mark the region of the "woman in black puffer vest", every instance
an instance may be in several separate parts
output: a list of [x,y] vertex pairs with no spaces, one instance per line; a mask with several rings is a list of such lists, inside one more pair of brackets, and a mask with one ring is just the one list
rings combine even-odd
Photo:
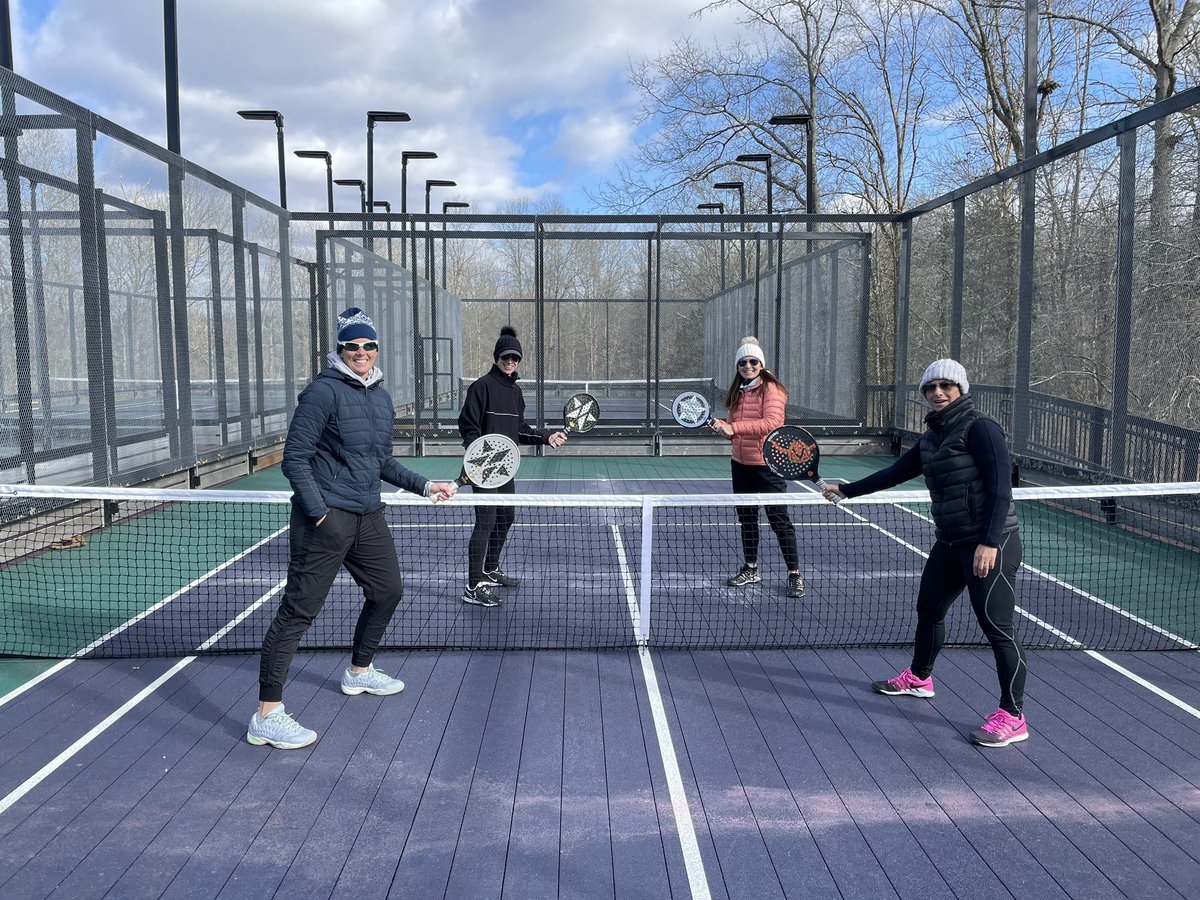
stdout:
[[924,417],[928,428],[917,443],[888,468],[855,482],[826,489],[825,496],[834,501],[893,487],[923,473],[931,496],[936,539],[923,570],[917,601],[917,624],[912,665],[893,678],[871,684],[879,694],[934,697],[932,674],[934,662],[944,640],[946,614],[965,586],[981,628],[992,646],[1000,683],[1000,706],[969,738],[980,746],[1000,747],[1029,738],[1022,708],[1027,665],[1015,628],[1015,577],[1023,555],[1012,496],[1010,454],[1003,431],[995,421],[975,409],[965,369],[953,359],[932,362],[921,379],[920,390],[932,410]]

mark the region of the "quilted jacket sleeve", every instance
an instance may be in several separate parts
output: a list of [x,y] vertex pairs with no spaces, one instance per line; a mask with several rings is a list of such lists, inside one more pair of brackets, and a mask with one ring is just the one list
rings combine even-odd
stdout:
[[319,442],[334,408],[333,390],[328,386],[317,381],[308,386],[301,394],[287,434],[281,468],[294,491],[297,504],[303,513],[315,521],[327,514],[328,508],[313,473],[312,463]]

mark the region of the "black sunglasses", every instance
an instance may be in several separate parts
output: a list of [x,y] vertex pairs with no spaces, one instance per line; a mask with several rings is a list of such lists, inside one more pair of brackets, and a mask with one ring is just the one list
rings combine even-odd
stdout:
[[521,355],[513,354],[504,354],[499,357],[499,361],[504,362],[512,362],[510,361],[521,362]]
[[944,392],[948,392],[952,388],[960,388],[956,382],[948,381],[932,381],[925,384],[923,390],[926,395],[935,389],[939,389]]
[[342,342],[338,344],[339,352],[344,351],[356,352],[361,349],[367,351],[377,351],[379,346],[377,342],[373,341],[369,341],[364,343],[350,342]]
[[738,367],[743,367],[747,366],[756,367],[760,366],[760,360],[749,357],[740,359],[736,362]]

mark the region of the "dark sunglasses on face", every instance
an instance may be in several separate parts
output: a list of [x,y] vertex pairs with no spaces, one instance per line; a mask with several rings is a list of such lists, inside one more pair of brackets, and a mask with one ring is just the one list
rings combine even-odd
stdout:
[[760,364],[760,360],[753,358],[742,358],[737,361],[737,367],[758,367]]
[[930,394],[934,389],[939,389],[944,393],[948,393],[952,388],[956,388],[960,387],[957,383],[948,381],[934,381],[926,384],[923,389],[925,394]]
[[514,354],[504,354],[499,357],[499,362],[519,362],[522,358],[518,355]]
[[367,351],[377,351],[379,344],[374,341],[369,341],[364,343],[350,342],[343,342],[338,344],[339,352],[343,351],[356,352],[361,349]]

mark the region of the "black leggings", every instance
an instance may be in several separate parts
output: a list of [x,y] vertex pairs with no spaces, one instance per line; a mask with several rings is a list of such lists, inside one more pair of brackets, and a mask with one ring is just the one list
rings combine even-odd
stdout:
[[[747,465],[731,459],[731,474],[734,493],[749,493],[786,492],[787,486],[784,479],[772,472],[767,466]],[[768,523],[775,534],[789,572],[799,571],[799,560],[796,534],[786,506],[766,506]],[[737,506],[737,514],[740,526],[744,560],[748,564],[757,564],[760,537],[759,506]]]
[[976,577],[972,571],[976,544],[952,545],[939,541],[934,545],[924,567],[917,600],[917,622],[912,671],[919,678],[929,678],[945,637],[945,617],[952,604],[966,586],[977,619],[993,650],[1000,686],[1000,707],[1013,715],[1020,715],[1023,702],[1027,664],[1015,628],[1015,577],[1022,560],[1022,545],[1017,531],[1002,536],[995,567],[985,578]]
[[[509,531],[515,519],[515,508],[511,506],[476,506],[475,511],[475,524],[470,538],[468,552],[469,571],[468,580],[472,587],[482,580],[484,571],[493,571],[498,568],[500,556]],[[514,479],[496,489],[485,489],[473,486],[472,491],[476,494],[515,494],[516,484]]]

